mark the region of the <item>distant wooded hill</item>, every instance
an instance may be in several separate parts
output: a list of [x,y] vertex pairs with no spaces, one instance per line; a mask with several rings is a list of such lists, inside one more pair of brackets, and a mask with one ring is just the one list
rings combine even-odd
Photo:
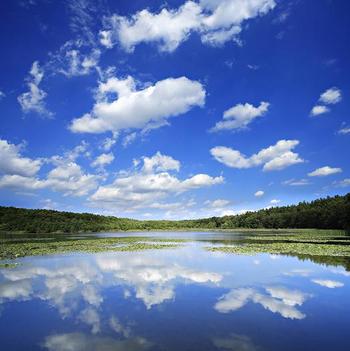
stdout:
[[0,232],[49,233],[61,232],[66,233],[112,231],[139,230],[194,229],[198,228],[217,229],[250,228],[306,228],[329,229],[350,229],[350,193],[344,196],[337,196],[320,199],[310,202],[302,202],[296,205],[277,207],[231,216],[204,218],[206,219],[172,221],[158,220],[141,221],[132,219],[96,215],[87,213],[75,213],[36,209],[26,209],[11,207],[0,207]]

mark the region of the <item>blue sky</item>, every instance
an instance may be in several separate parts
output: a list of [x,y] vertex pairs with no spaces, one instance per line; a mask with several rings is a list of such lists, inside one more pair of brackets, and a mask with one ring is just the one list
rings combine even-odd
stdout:
[[1,1],[0,42],[2,50],[0,71],[0,189],[1,205],[99,213],[138,218],[192,218],[236,213],[349,192],[350,185],[349,145],[350,141],[350,52],[348,41],[350,36],[349,3],[341,0],[302,1],[252,0],[149,1],[66,0],[58,2],[48,0],[8,1]]

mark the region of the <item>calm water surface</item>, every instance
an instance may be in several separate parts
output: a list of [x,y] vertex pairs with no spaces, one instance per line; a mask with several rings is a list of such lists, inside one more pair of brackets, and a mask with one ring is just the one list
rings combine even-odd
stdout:
[[[29,257],[17,260],[21,264],[14,268],[0,269],[0,350],[94,351],[185,350],[234,350],[238,351],[273,350],[350,350],[350,273],[340,266],[318,264],[307,259],[303,260],[293,257],[264,254],[250,256],[208,252],[203,249],[209,244],[205,241],[218,236],[217,233],[187,233],[181,235],[193,239],[179,248],[136,252],[122,252],[91,254],[69,254],[39,257]],[[156,237],[179,237],[182,233],[148,233]],[[222,239],[230,239],[230,234],[222,234]]]

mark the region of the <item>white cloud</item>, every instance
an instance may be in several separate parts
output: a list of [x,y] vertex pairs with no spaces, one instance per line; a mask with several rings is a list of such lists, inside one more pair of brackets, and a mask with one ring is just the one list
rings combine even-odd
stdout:
[[341,101],[342,97],[340,89],[336,88],[338,87],[334,87],[327,90],[323,93],[320,96],[319,101],[324,104],[335,104]]
[[223,130],[227,130],[242,129],[246,128],[253,120],[266,114],[267,110],[268,112],[269,103],[265,102],[261,102],[259,106],[256,107],[248,103],[243,104],[239,104],[225,111],[223,117],[223,121],[217,122],[215,126],[210,130],[214,132]]
[[143,171],[146,173],[158,172],[172,170],[179,171],[180,169],[180,162],[167,155],[163,155],[158,151],[154,156],[150,157],[143,157]]
[[1,283],[0,288],[0,303],[2,303],[7,300],[16,300],[20,301],[22,300],[26,300],[32,296],[33,290],[30,279],[21,279],[23,280],[15,281],[6,281]]
[[240,288],[231,290],[229,293],[223,295],[215,305],[214,309],[221,313],[227,313],[238,310],[244,306],[250,301],[259,304],[271,312],[280,314],[282,317],[290,319],[302,319],[306,316],[298,310],[295,306],[301,306],[311,295],[295,290],[291,290],[284,287],[268,287],[265,289],[268,294],[263,294],[252,288]]
[[138,351],[147,350],[152,344],[145,339],[140,337],[134,337],[123,340],[116,340],[115,338],[89,335],[77,332],[75,333],[57,334],[53,334],[45,338],[43,345],[48,351],[94,351],[98,350],[109,351],[122,351],[127,350]]
[[123,48],[127,51],[132,52],[137,44],[144,42],[157,42],[161,51],[174,51],[180,43],[186,39],[191,31],[200,27],[201,8],[198,4],[191,1],[188,1],[177,10],[172,10],[162,9],[160,13],[154,14],[147,10],[143,10],[137,13],[130,18],[115,15],[109,18],[109,23],[110,31],[101,31],[101,43],[108,47],[113,47],[113,41],[118,41]]
[[112,315],[112,316],[109,321],[109,324],[112,330],[113,330],[117,333],[122,335],[126,338],[129,338],[131,333],[131,328],[128,326],[124,326],[115,315]]
[[220,350],[246,351],[257,351],[261,348],[258,346],[256,346],[248,336],[236,334],[232,333],[229,337],[225,338],[215,338],[213,339],[213,343],[216,348]]
[[100,321],[100,317],[95,308],[89,307],[88,307],[82,311],[79,315],[79,319],[84,323],[90,326],[91,326],[91,332],[94,334],[100,332],[100,326],[101,322]]
[[107,137],[108,138],[105,138],[101,144],[100,148],[105,151],[107,152],[111,150],[111,149],[115,144],[116,143],[116,139],[115,138],[111,138]]
[[325,113],[330,112],[330,108],[324,105],[329,105],[336,104],[341,101],[342,97],[341,90],[335,87],[334,87],[327,90],[323,93],[320,96],[319,100],[319,104],[315,105],[312,109],[310,113],[311,116],[317,116]]
[[255,192],[254,196],[257,197],[262,197],[264,195],[264,191],[260,190],[256,192]]
[[[169,78],[158,82],[142,90],[136,90],[136,81],[130,76],[123,80],[114,77],[109,79],[104,83],[100,83],[98,89],[97,100],[92,111],[79,118],[73,120],[70,126],[71,131],[82,133],[100,133],[108,131],[116,132],[123,129],[138,129],[151,128],[154,124],[158,127],[168,123],[167,119],[187,112],[192,108],[196,106],[203,106],[205,99],[205,91],[200,82],[192,81],[185,77],[175,78]],[[109,101],[110,94],[118,95],[116,99]]]
[[4,98],[5,98],[6,95],[5,94],[3,91],[0,91],[0,101]]
[[65,52],[63,57],[60,58],[62,67],[58,71],[68,77],[81,76],[90,74],[92,70],[97,69],[99,61],[100,55],[100,51],[96,49],[92,50],[91,53],[85,55],[81,53],[78,49],[70,49]]
[[97,182],[100,177],[92,174],[85,173],[80,166],[74,160],[81,153],[86,151],[86,144],[79,145],[71,151],[66,153],[64,157],[54,156],[48,161],[53,163],[55,167],[50,170],[45,178],[39,178],[35,176],[41,167],[42,161],[26,158],[21,156],[20,151],[21,146],[10,144],[5,140],[0,140],[0,172],[4,174],[0,179],[0,188],[7,188],[33,190],[37,190],[47,188],[61,192],[65,195],[84,196],[97,187]]
[[188,1],[176,9],[170,9],[164,8],[158,13],[153,13],[146,9],[138,12],[129,18],[116,15],[111,16],[105,23],[105,27],[100,33],[100,43],[109,49],[118,43],[127,51],[132,52],[135,46],[143,42],[148,43],[152,42],[157,44],[160,51],[172,52],[183,42],[188,39],[192,32],[197,32],[201,37],[202,42],[210,45],[217,46],[221,45],[230,40],[239,41],[238,35],[242,30],[243,21],[267,14],[276,5],[274,0],[250,0],[246,1],[238,0],[202,0],[198,3],[193,1]]
[[18,97],[18,101],[24,113],[35,112],[43,116],[51,117],[54,115],[49,111],[48,111],[45,104],[45,100],[47,93],[39,87],[40,84],[44,76],[44,71],[39,65],[38,61],[35,61],[32,66],[30,72],[30,76],[28,79],[27,84],[29,91],[22,94]]
[[308,176],[313,177],[321,177],[335,174],[343,172],[341,168],[334,168],[327,166],[316,169],[312,172],[308,173]]
[[0,174],[11,175],[17,175],[25,177],[34,175],[38,172],[42,165],[42,161],[37,159],[37,160],[21,156],[21,152],[24,148],[23,144],[16,145],[10,143],[6,140],[0,138]]
[[27,177],[19,175],[5,175],[0,178],[0,188],[20,189],[33,190],[37,190],[45,188],[45,184],[40,180],[36,178],[32,177]]
[[294,178],[282,182],[283,185],[296,186],[302,186],[311,184],[309,180],[307,179],[294,179]]
[[208,272],[189,269],[179,264],[165,264],[157,259],[153,259],[149,257],[142,257],[133,256],[121,261],[111,257],[101,257],[97,257],[97,263],[101,270],[106,273],[110,273],[116,278],[129,286],[134,288],[136,297],[142,301],[149,310],[153,305],[158,305],[166,301],[175,297],[175,291],[172,282],[181,279],[195,283],[219,283],[222,279],[222,275],[212,272]]
[[350,127],[343,127],[345,128],[341,128],[338,132],[340,134],[344,134],[342,135],[349,134],[350,134]]
[[324,287],[331,288],[339,288],[344,286],[344,284],[338,281],[329,280],[319,279],[313,279],[312,282],[313,282]]
[[98,186],[97,180],[100,178],[98,176],[91,174],[86,174],[77,163],[73,162],[59,164],[56,168],[55,168],[50,171],[46,179],[42,181],[44,186],[63,193],[65,195],[83,196],[86,195]]
[[181,180],[174,175],[169,173],[169,171],[178,171],[180,167],[180,162],[170,157],[157,152],[153,157],[144,157],[142,160],[142,165],[141,169],[137,169],[141,162],[135,162],[136,168],[133,173],[122,173],[116,178],[112,184],[101,186],[96,191],[90,198],[91,203],[97,206],[104,206],[128,210],[134,210],[138,208],[152,208],[155,202],[163,199],[172,194],[178,194],[191,190],[223,183],[224,179],[222,176],[216,177],[212,177],[206,174],[198,174],[186,179]]
[[250,157],[246,157],[237,150],[222,146],[215,147],[210,150],[211,154],[217,161],[222,163],[229,167],[242,169],[243,168],[249,168],[263,165],[263,170],[265,171],[280,170],[295,164],[304,162],[297,153],[291,151],[299,144],[299,140],[280,140],[274,145],[260,151],[256,154],[254,154]]
[[220,209],[220,210],[225,207],[229,205],[230,203],[230,201],[229,200],[221,199],[217,199],[212,201],[209,200],[205,202],[205,204],[212,208]]
[[131,132],[133,133],[128,134],[124,137],[122,142],[122,146],[125,148],[135,141],[137,137],[137,133],[135,132]]
[[350,178],[346,178],[340,181],[337,181],[333,182],[333,186],[334,185],[338,187],[346,187],[350,186]]
[[102,167],[111,163],[112,163],[115,158],[113,154],[113,153],[103,153],[99,155],[91,164],[92,167]]
[[312,116],[316,116],[326,113],[327,113],[331,110],[328,107],[320,105],[315,105],[312,109],[310,115]]
[[278,199],[273,199],[269,202],[274,205],[279,203],[282,201]]

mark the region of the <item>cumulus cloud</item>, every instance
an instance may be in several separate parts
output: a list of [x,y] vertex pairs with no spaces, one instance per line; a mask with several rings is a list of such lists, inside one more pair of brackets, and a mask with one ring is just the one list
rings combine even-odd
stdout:
[[270,202],[270,204],[275,205],[281,202],[281,200],[277,199],[272,199]]
[[52,117],[53,115],[46,107],[45,100],[47,93],[39,87],[40,83],[41,83],[44,76],[44,71],[36,60],[32,65],[29,76],[27,80],[27,84],[29,91],[22,94],[18,97],[18,101],[24,113],[34,112],[40,115],[48,117]]
[[276,144],[262,150],[250,157],[247,157],[237,150],[222,146],[213,147],[210,151],[211,155],[219,162],[224,164],[229,167],[241,169],[255,167],[263,165],[263,170],[266,171],[280,170],[292,165],[304,162],[297,153],[291,151],[299,144],[299,140],[279,140]]
[[203,43],[215,46],[223,45],[226,42],[232,40],[239,42],[238,36],[242,29],[243,22],[256,17],[264,15],[274,8],[276,4],[274,0],[250,0],[246,1],[228,0],[202,0],[198,2],[187,1],[176,9],[170,9],[164,8],[158,13],[153,13],[146,9],[138,12],[130,17],[113,15],[105,21],[105,27],[100,32],[100,43],[109,49],[118,43],[128,52],[132,52],[137,44],[144,43],[156,43],[160,51],[172,52],[182,43],[188,39],[191,33],[198,32]]
[[317,116],[323,114],[324,114],[330,111],[330,109],[328,107],[320,105],[315,105],[312,109],[310,115],[313,116]]
[[341,90],[336,87],[334,87],[327,90],[323,93],[320,96],[318,101],[319,103],[313,107],[310,113],[311,116],[317,116],[325,113],[330,112],[330,108],[324,105],[332,105],[336,104],[341,101],[342,97]]
[[314,283],[322,286],[325,287],[333,289],[334,288],[339,288],[344,286],[345,285],[341,282],[332,280],[316,279],[313,279],[312,282],[314,282]]
[[308,174],[308,176],[313,177],[322,177],[331,175],[343,172],[341,168],[334,168],[327,166],[316,169]]
[[131,173],[120,173],[111,185],[100,186],[94,194],[90,196],[89,200],[95,205],[132,210],[138,208],[151,208],[155,202],[163,199],[172,194],[177,194],[200,188],[223,183],[224,179],[222,176],[216,177],[212,177],[206,174],[197,174],[187,179],[181,180],[169,171],[177,172],[180,168],[180,162],[167,155],[163,155],[158,151],[153,157],[145,157],[140,161],[135,161],[135,170]]
[[228,130],[243,129],[247,127],[253,120],[266,114],[267,110],[268,112],[269,103],[265,102],[261,102],[259,106],[256,107],[248,103],[243,104],[239,104],[225,111],[223,115],[223,121],[217,122],[215,126],[210,130],[214,132],[224,130]]
[[80,165],[75,162],[75,158],[80,154],[86,151],[86,144],[83,143],[64,155],[64,157],[56,156],[46,161],[54,164],[54,166],[43,179],[36,176],[41,167],[43,161],[30,159],[22,156],[21,151],[22,146],[8,143],[6,140],[0,140],[0,171],[3,175],[0,178],[0,188],[6,188],[32,190],[38,190],[46,188],[61,192],[65,195],[84,196],[97,187],[98,176],[84,172]]
[[146,173],[158,172],[172,170],[179,171],[180,167],[180,162],[169,156],[165,155],[163,155],[158,151],[154,156],[150,157],[143,157],[143,171]]
[[86,173],[82,170],[81,166],[74,162],[70,162],[61,164],[60,164],[49,172],[47,178],[42,181],[44,186],[53,189],[53,190],[63,192],[64,195],[82,196],[86,195],[93,190],[97,188],[98,182],[99,177],[95,175]]
[[332,87],[320,95],[319,101],[324,104],[328,105],[329,104],[335,104],[341,101],[342,97],[341,90],[336,87]]
[[16,145],[10,143],[6,140],[0,138],[0,174],[11,175],[17,175],[25,177],[29,177],[34,175],[38,172],[42,165],[42,161],[38,159],[33,159],[21,156],[21,152],[25,149],[23,144]]
[[99,155],[91,164],[92,167],[103,167],[111,163],[112,163],[115,158],[113,154],[113,153],[103,153]]
[[[168,123],[168,119],[185,113],[195,106],[203,106],[205,99],[205,91],[200,82],[192,81],[185,77],[175,78],[170,78],[159,81],[153,85],[141,90],[137,90],[135,80],[130,76],[122,80],[114,77],[110,78],[105,82],[99,85],[95,104],[92,111],[79,118],[74,119],[70,126],[70,130],[77,133],[102,133],[108,131],[116,132],[125,129],[140,129],[158,127]],[[118,97],[110,99],[113,94]]]
[[215,310],[221,313],[227,313],[238,310],[244,306],[250,301],[259,304],[266,309],[274,313],[279,313],[282,317],[290,319],[304,319],[306,315],[299,311],[295,306],[301,306],[311,295],[302,292],[297,290],[291,290],[284,287],[265,287],[267,294],[261,293],[255,289],[251,288],[240,288],[231,290],[229,293],[223,295],[214,306]]
[[121,261],[111,257],[101,257],[97,257],[97,263],[101,270],[106,273],[111,273],[113,277],[132,287],[135,291],[136,298],[140,299],[145,305],[149,309],[175,297],[175,292],[173,282],[180,279],[188,282],[205,284],[206,283],[219,283],[222,279],[222,275],[212,272],[208,272],[195,270],[184,267],[180,264],[173,263],[169,265],[164,262],[148,257],[142,257],[133,256]]
[[257,197],[262,197],[264,195],[264,191],[260,190],[256,192],[255,192],[254,196]]

